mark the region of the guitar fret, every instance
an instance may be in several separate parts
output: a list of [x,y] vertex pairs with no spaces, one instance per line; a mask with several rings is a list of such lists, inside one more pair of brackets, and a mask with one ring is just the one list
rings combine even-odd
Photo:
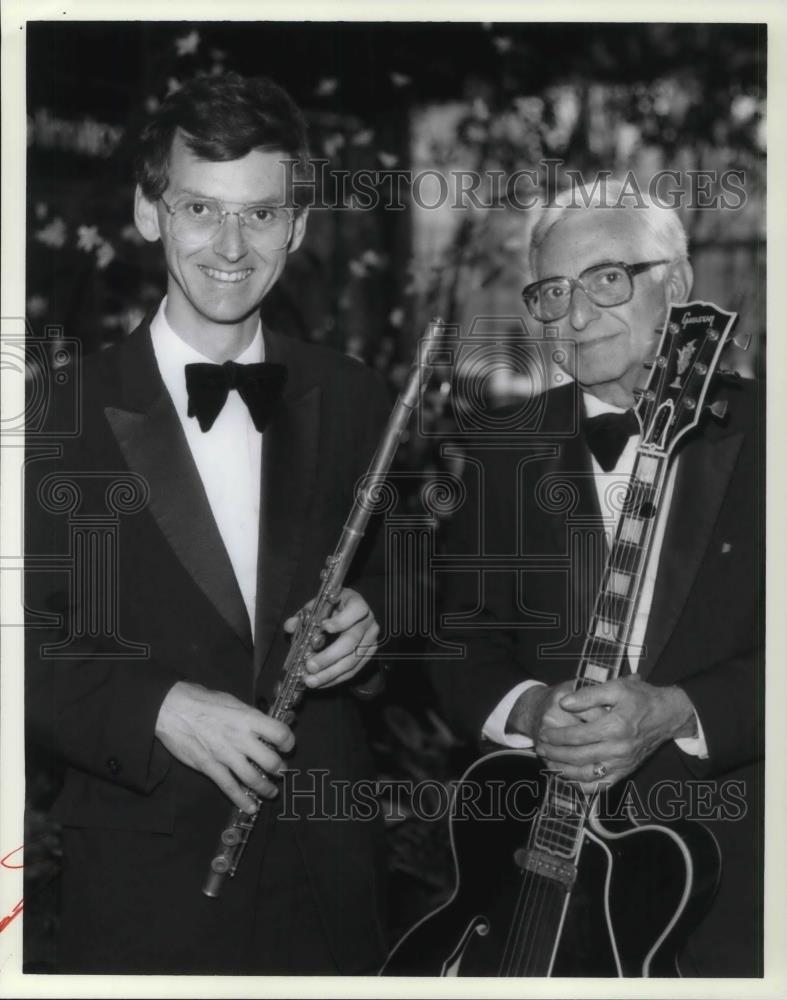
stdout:
[[576,840],[581,828],[579,820],[575,827],[567,831],[561,829],[559,825],[551,824],[545,820],[540,824],[537,839],[544,843],[549,838],[555,846],[562,845],[567,846],[571,846]]
[[659,468],[659,459],[655,457],[642,454],[640,454],[637,466],[637,477],[641,482],[649,484],[655,483]]
[[573,804],[564,808],[572,810],[564,816],[549,814],[544,816],[542,824],[543,828],[561,837],[573,837],[581,826],[582,817],[580,813],[574,812],[575,808]]
[[623,649],[621,644],[594,636],[590,636],[589,639],[590,646],[585,655],[596,663],[602,664],[606,661],[614,664],[618,662],[622,655]]
[[599,638],[607,642],[615,642],[618,638],[618,633],[622,623],[599,616],[595,619],[594,628],[594,638]]
[[608,590],[615,594],[623,597],[627,596],[632,582],[632,578],[630,574],[617,570],[611,570],[607,580],[607,586]]
[[571,856],[576,850],[582,826],[578,824],[575,829],[568,833],[541,823],[534,831],[533,845],[539,848],[566,856]]
[[597,612],[606,619],[621,622],[626,619],[631,603],[631,599],[606,590],[599,595]]
[[574,802],[563,804],[561,812],[552,811],[555,805],[553,802],[544,814],[542,811],[542,826],[559,836],[569,837],[574,835],[581,824],[582,814]]
[[586,662],[583,666],[582,670],[583,672],[580,680],[587,680],[593,683],[603,683],[609,679],[610,668],[599,665],[591,662]]
[[618,540],[612,548],[609,558],[609,564],[610,570],[620,571],[630,576],[632,575],[632,568],[636,568],[636,564],[638,560],[641,549],[632,544]]
[[553,796],[552,803],[554,807],[554,813],[555,817],[560,818],[570,817],[576,813],[576,804],[574,796],[569,793],[566,794],[556,793]]
[[618,538],[622,542],[636,545],[640,545],[644,524],[641,519],[631,516],[622,516]]

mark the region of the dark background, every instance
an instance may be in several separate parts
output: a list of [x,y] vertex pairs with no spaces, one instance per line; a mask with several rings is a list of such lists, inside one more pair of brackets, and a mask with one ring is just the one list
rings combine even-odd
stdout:
[[[27,307],[31,336],[41,340],[54,328],[93,351],[126,335],[163,294],[165,277],[158,248],[143,244],[133,229],[131,166],[135,134],[154,103],[191,74],[236,71],[271,76],[289,90],[309,119],[313,155],[327,157],[333,169],[501,169],[509,173],[551,157],[563,161],[558,170],[634,172],[644,185],[658,169],[744,171],[745,205],[734,211],[684,211],[696,276],[695,295],[741,313],[738,331],[753,334],[753,348],[732,360],[743,372],[763,374],[765,352],[765,26],[753,24],[429,24],[209,22],[28,22],[27,112],[29,121]],[[510,325],[521,313],[522,241],[529,215],[504,205],[498,210],[418,211],[411,205],[403,211],[312,211],[306,241],[263,306],[266,321],[294,336],[330,344],[377,367],[397,390],[425,322],[436,311],[466,334],[478,316],[500,317]],[[451,781],[470,760],[475,748],[459,744],[438,716],[418,657],[425,635],[417,627],[394,637],[393,647],[411,658],[397,661],[386,702],[368,707],[369,727],[382,777]],[[407,813],[389,821],[393,935],[446,896],[451,880],[446,822],[423,823]],[[42,862],[29,876],[40,889],[25,901],[26,956],[39,969],[49,968],[57,882],[57,834],[47,826],[43,812],[57,785],[46,762],[33,759],[29,780],[29,840],[38,838]],[[433,438],[412,433],[399,454],[396,468],[430,477],[442,467]],[[437,388],[427,398],[425,411],[432,431],[451,433],[453,418]],[[422,512],[416,488],[402,501],[412,512]]]

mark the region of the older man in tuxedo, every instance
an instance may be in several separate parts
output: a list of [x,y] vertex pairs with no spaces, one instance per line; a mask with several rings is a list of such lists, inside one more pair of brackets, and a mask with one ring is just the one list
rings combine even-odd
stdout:
[[[122,343],[87,360],[83,371],[80,435],[67,438],[63,413],[50,414],[49,434],[65,431],[57,455],[29,463],[28,555],[69,555],[68,524],[46,485],[68,483],[80,496],[75,518],[101,518],[114,496],[114,555],[88,553],[88,576],[117,555],[103,589],[51,571],[28,573],[28,606],[60,623],[52,631],[35,615],[28,630],[27,713],[30,735],[64,764],[64,781],[52,815],[63,827],[58,952],[60,972],[359,973],[376,969],[383,955],[382,852],[378,824],[339,817],[320,801],[321,773],[339,781],[369,778],[372,767],[355,701],[366,680],[358,675],[376,649],[383,566],[374,545],[362,546],[336,609],[323,626],[331,642],[307,661],[306,698],[292,727],[267,715],[297,613],[316,592],[321,566],[333,550],[386,418],[385,391],[364,365],[324,348],[312,347],[260,327],[259,307],[304,237],[308,211],[293,200],[291,180],[307,165],[305,125],[289,96],[270,81],[229,76],[191,81],[161,104],[139,138],[135,222],[144,239],[162,244],[167,271],[167,293],[158,310]],[[231,805],[260,814],[238,871],[216,899],[200,892]],[[280,776],[285,765],[300,777],[297,798],[282,803]],[[121,492],[140,494],[137,506],[112,493],[113,479]]]
[[[676,212],[651,204],[627,205],[620,187],[610,183],[605,190],[570,192],[544,211],[532,232],[529,257],[532,279],[522,293],[531,317],[566,345],[556,381],[538,402],[539,426],[528,430],[526,450],[511,443],[511,414],[498,425],[507,432],[497,442],[491,417],[483,446],[468,446],[467,500],[448,529],[447,550],[461,561],[463,554],[537,557],[533,569],[476,571],[444,573],[442,641],[462,645],[464,655],[433,661],[433,677],[449,720],[467,733],[504,746],[533,748],[544,764],[589,793],[628,781],[638,804],[658,801],[652,790],[670,791],[669,814],[702,820],[717,838],[722,860],[721,884],[706,917],[694,927],[678,961],[682,975],[757,975],[762,973],[762,810],[763,714],[762,607],[763,455],[762,388],[745,380],[729,391],[726,421],[705,420],[679,443],[658,516],[654,545],[641,589],[628,660],[618,678],[574,689],[574,679],[603,564],[604,538],[611,544],[620,510],[611,501],[631,474],[641,436],[630,409],[649,372],[668,305],[689,299],[692,283],[686,236]],[[556,477],[570,488],[572,510],[551,503],[541,487]],[[566,576],[568,518],[585,532]],[[602,553],[593,565],[577,553]],[[602,545],[588,544],[596,532]]]

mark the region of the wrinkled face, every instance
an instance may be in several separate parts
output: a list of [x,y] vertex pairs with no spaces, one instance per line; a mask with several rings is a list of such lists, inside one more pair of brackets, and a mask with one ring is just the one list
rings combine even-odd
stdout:
[[[670,279],[664,277],[665,267],[633,277],[634,293],[630,301],[620,306],[606,307],[594,305],[581,288],[574,288],[569,314],[552,325],[558,328],[560,337],[576,342],[575,364],[572,351],[566,370],[589,391],[598,396],[620,404],[623,396],[631,397],[632,389],[644,383],[647,373],[643,366],[653,355],[658,342],[658,330],[664,319],[666,306],[671,297]],[[590,208],[567,212],[549,232],[538,255],[536,280],[554,276],[578,277],[583,270],[595,264],[620,261],[630,264],[666,257],[638,227],[634,211]]]
[[[295,218],[287,247],[273,249],[249,235],[237,215],[228,215],[216,235],[206,243],[195,247],[178,242],[171,236],[169,215],[161,201],[152,204],[138,194],[137,224],[146,239],[160,238],[163,244],[168,272],[168,318],[177,332],[199,329],[205,331],[216,325],[242,325],[247,321],[256,324],[259,305],[278,279],[285,265],[288,253],[298,247],[305,231],[305,214]],[[198,159],[176,134],[169,161],[169,182],[163,197],[171,207],[185,197],[218,201],[232,212],[248,204],[284,205],[286,172],[281,163],[286,153],[254,150],[241,159],[225,162],[214,162]]]

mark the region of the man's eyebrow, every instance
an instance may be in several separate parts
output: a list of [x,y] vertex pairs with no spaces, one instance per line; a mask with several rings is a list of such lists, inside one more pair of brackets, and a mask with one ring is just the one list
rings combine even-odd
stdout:
[[210,195],[200,191],[183,187],[175,197],[179,197],[186,195],[206,201],[214,202],[220,204],[235,204],[250,207],[277,207],[281,202],[274,197],[262,198],[251,201],[227,201],[214,195]]
[[211,201],[221,201],[217,198],[194,189],[184,187],[178,192],[178,196],[185,194]]

